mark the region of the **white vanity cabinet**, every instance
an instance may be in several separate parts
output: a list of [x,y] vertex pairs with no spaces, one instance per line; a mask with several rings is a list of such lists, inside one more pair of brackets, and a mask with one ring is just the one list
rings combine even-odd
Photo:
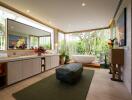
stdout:
[[7,73],[7,84],[9,85],[19,81],[22,80],[22,61],[17,61],[13,62],[8,62]]
[[55,67],[59,66],[59,56],[57,55],[55,55],[51,57],[51,67]]
[[54,65],[55,67],[59,66],[59,57],[60,56],[56,55],[54,56],[53,57]]
[[32,76],[40,73],[41,71],[41,58],[37,58],[33,59],[23,60],[22,65],[23,67],[22,70],[23,68],[22,73],[23,79],[25,79]]
[[[35,75],[41,73],[41,57],[38,57],[34,58],[25,58],[17,60],[18,59],[11,61],[8,62],[7,71],[7,85],[10,85],[17,82],[25,79]],[[59,55],[47,55],[49,56],[44,56],[42,57],[46,59],[43,60],[45,60],[44,64],[45,66],[45,70],[48,70],[56,67],[59,66]]]
[[53,68],[59,66],[59,55],[54,55],[50,56],[46,56],[45,59],[45,69],[48,70]]
[[37,59],[32,59],[33,61],[33,67],[32,65],[33,69],[33,75],[35,75],[41,73],[41,58],[35,58]]
[[9,85],[15,83],[19,81],[30,77],[37,74],[41,73],[41,58],[33,58],[34,59],[19,60],[21,61],[15,60],[17,61],[8,62],[7,71],[7,84]]
[[33,72],[33,63],[32,59],[28,59],[30,60],[23,60],[22,63],[22,79],[25,79],[32,76]]
[[51,56],[47,56],[46,58],[45,56],[45,70],[47,70],[51,69]]

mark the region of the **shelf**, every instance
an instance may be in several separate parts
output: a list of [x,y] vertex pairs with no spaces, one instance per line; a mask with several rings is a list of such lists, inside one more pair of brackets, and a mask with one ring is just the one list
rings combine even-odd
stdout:
[[41,58],[41,72],[45,72],[45,58]]
[[45,66],[45,64],[40,65],[43,66]]
[[45,72],[45,67],[42,67],[41,72]]

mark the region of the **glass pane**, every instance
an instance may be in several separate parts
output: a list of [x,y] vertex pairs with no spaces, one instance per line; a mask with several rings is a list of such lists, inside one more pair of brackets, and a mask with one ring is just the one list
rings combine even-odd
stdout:
[[100,30],[88,32],[78,33],[70,34],[66,34],[65,37],[66,42],[66,46],[68,49],[70,55],[79,54],[85,54],[92,55],[96,55],[97,59],[98,57],[99,59],[100,53],[107,53],[108,51],[108,44],[107,42],[109,38],[110,40],[110,30],[108,29],[102,29],[104,30]]
[[64,33],[59,32],[58,35],[58,47],[59,51],[60,51],[65,48],[65,37]]
[[38,48],[38,37],[32,36],[30,36],[30,48]]
[[50,36],[46,37],[40,37],[39,40],[39,46],[41,46],[47,49],[51,49],[51,40]]
[[0,50],[5,50],[5,36],[3,35],[4,36],[0,36]]
[[[5,50],[5,18],[4,20],[3,16],[0,16],[0,50]],[[0,15],[3,14],[1,10],[0,11]]]

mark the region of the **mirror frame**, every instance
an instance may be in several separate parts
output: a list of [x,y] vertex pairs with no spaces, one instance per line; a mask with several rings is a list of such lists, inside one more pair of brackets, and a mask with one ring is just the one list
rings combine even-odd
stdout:
[[30,40],[30,36],[33,36],[38,37],[38,48],[39,46],[39,37],[45,37],[49,36],[50,38],[50,49],[46,49],[49,50],[53,49],[52,48],[51,34],[50,32],[37,28],[23,23],[17,21],[12,19],[7,18],[6,21],[6,25],[7,35],[6,39],[7,38],[6,42],[7,50],[30,50],[30,42],[29,44],[29,48],[21,49],[11,49],[9,48],[8,37],[9,30],[8,29],[8,21],[10,20],[16,22],[20,24],[24,24],[23,25],[31,27],[39,30],[44,31],[50,34],[50,35],[41,36],[29,35],[29,42]]

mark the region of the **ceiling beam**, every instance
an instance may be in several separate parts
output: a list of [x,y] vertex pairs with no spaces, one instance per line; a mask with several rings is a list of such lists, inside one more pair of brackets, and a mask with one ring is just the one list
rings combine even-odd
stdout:
[[109,26],[107,27],[97,28],[95,29],[83,30],[70,32],[66,32],[66,34],[74,33],[78,33],[87,32],[99,30],[111,28]]

